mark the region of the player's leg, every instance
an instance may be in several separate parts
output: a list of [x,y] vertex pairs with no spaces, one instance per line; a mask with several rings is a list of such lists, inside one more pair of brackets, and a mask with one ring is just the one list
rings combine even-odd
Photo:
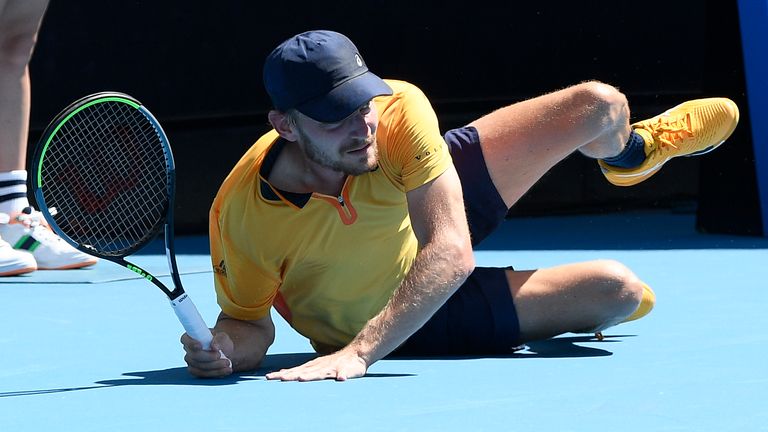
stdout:
[[509,291],[514,304],[514,310],[507,313],[516,313],[518,321],[521,341],[544,339],[568,332],[589,333],[598,332],[623,322],[639,318],[650,312],[654,305],[655,295],[631,270],[619,263],[608,259],[563,265],[531,271],[521,271],[507,270],[506,274]]
[[477,267],[465,282],[428,321],[393,354],[397,356],[506,354],[511,352],[519,345],[527,341],[545,339],[568,332],[589,333],[601,331],[619,323],[637,319],[649,313],[656,301],[653,292],[628,269],[616,261],[598,260],[531,271],[518,271],[502,268]]
[[626,98],[613,87],[598,82],[589,82],[502,108],[475,121],[466,127],[449,131],[445,137],[462,184],[473,244],[477,244],[494,230],[505,217],[509,209],[537,181],[556,164],[577,149],[592,157],[607,157],[620,153],[630,134],[629,115]]
[[502,108],[469,124],[477,130],[489,174],[505,203],[510,207],[537,181],[550,169],[567,156],[577,150],[589,157],[600,159],[600,165],[607,179],[617,185],[627,186],[641,182],[652,175],[671,158],[701,154],[716,148],[734,131],[739,117],[738,109],[732,101],[722,98],[714,98],[689,101],[653,118],[629,126],[630,113],[626,97],[612,86],[597,82],[587,82]]
[[508,208],[515,204],[547,171],[576,150],[580,150],[589,157],[603,158],[617,155],[621,152],[630,135],[629,110],[625,96],[613,87],[599,82],[587,82],[499,109],[471,123],[477,130],[486,166],[494,185]]

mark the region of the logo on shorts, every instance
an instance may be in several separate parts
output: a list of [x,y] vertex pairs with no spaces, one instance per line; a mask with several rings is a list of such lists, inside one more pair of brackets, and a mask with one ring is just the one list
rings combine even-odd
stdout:
[[359,67],[363,66],[363,63],[361,57],[357,54],[355,54],[355,59],[356,63]]

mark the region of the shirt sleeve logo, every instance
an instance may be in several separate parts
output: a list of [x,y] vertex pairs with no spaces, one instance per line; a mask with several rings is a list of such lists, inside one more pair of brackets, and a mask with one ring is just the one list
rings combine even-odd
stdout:
[[426,150],[420,154],[415,156],[415,160],[420,160],[429,156],[432,154],[436,153],[441,149],[438,147],[433,147],[433,148]]
[[225,277],[227,276],[227,272],[226,267],[224,260],[223,260],[218,264],[213,266],[214,273],[221,275]]

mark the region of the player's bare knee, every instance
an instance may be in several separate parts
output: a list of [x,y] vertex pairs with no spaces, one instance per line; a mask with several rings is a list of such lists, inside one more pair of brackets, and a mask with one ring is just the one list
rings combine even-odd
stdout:
[[636,310],[640,303],[643,293],[643,288],[640,279],[627,267],[623,264],[619,262],[611,260],[598,261],[600,283],[598,284],[600,292],[599,297],[605,303],[606,311],[611,311],[611,315],[624,318]]
[[626,97],[617,89],[610,85],[596,81],[587,81],[576,86],[578,103],[584,107],[587,120],[599,124],[604,131],[623,125],[628,114],[628,103]]

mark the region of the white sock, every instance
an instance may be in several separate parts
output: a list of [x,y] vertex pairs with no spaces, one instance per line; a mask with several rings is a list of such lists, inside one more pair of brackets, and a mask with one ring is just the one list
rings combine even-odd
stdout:
[[20,212],[23,208],[30,206],[27,195],[27,170],[15,170],[8,172],[0,172],[0,213],[6,213],[8,214]]

